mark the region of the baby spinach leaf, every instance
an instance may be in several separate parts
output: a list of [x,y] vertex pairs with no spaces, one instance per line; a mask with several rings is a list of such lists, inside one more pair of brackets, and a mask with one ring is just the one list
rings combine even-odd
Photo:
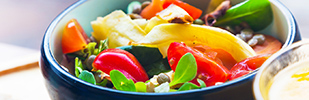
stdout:
[[137,82],[135,83],[136,91],[139,92],[147,92],[146,88],[146,84],[142,82]]
[[197,79],[198,83],[199,83],[201,88],[207,87],[206,86],[206,84],[204,83],[205,82],[199,79]]
[[127,51],[134,55],[135,56],[142,66],[146,66],[153,63],[163,59],[163,57],[158,48],[154,47],[142,46],[123,46],[121,47],[117,47],[118,49],[122,49]]
[[81,59],[80,61],[78,57],[76,57],[75,60],[75,75],[77,78],[84,69],[82,63]]
[[247,0],[234,6],[227,10],[226,14],[222,17],[217,19],[217,22],[213,25],[218,26],[224,27],[227,26],[234,26],[238,25],[242,22],[247,22],[251,27],[254,31],[258,31],[263,29],[269,25],[272,21],[273,20],[273,16],[270,2],[267,0]]
[[83,70],[79,76],[77,77],[87,82],[94,84],[96,84],[96,82],[93,74],[90,72],[86,70]]
[[134,83],[132,79],[130,79],[128,80],[120,71],[116,70],[112,70],[110,73],[110,77],[114,86],[117,90],[127,91],[131,91],[136,92],[136,88]]
[[194,89],[198,89],[202,88],[192,83],[188,82],[184,83],[178,90],[178,91],[182,91]]
[[197,66],[196,61],[194,57],[191,53],[187,53],[181,57],[176,67],[175,74],[174,73],[174,78],[170,84],[168,85],[171,86],[175,85],[179,83],[183,83],[187,82],[191,80],[196,76],[197,70]]

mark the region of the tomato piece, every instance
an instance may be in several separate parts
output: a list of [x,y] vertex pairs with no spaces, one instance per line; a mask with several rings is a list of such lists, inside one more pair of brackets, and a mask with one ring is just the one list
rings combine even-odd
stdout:
[[149,19],[155,16],[156,14],[157,13],[163,10],[163,5],[165,1],[166,0],[152,0],[151,4],[150,4],[141,11],[140,15],[144,18]]
[[261,45],[257,45],[253,47],[253,50],[258,54],[256,55],[267,54],[272,54],[280,50],[282,46],[282,43],[275,38],[269,35],[264,35],[265,37],[265,42]]
[[224,66],[228,69],[231,69],[237,62],[232,56],[231,54],[226,51],[222,49],[213,49],[207,46],[203,45],[195,45],[197,46],[193,46],[193,48],[198,50],[214,60],[219,64],[223,65]]
[[147,74],[141,65],[138,61],[134,56],[134,55],[124,50],[120,49],[107,49],[98,54],[93,63],[93,65],[95,68],[100,70],[108,74],[113,70],[117,70],[121,72],[123,74],[129,79],[131,79],[135,82],[139,82],[140,81],[145,82],[149,79]]
[[195,58],[197,63],[197,74],[196,76],[191,82],[197,85],[199,85],[196,79],[198,78],[204,81],[207,86],[210,86],[215,85],[216,82],[225,82],[230,76],[230,71],[220,64],[219,64],[213,60],[203,53],[193,48],[188,46],[183,43],[174,42],[172,43],[171,43],[168,49],[168,53],[167,57],[172,70],[175,71],[178,62],[183,55],[187,53],[191,53]]
[[71,19],[66,25],[63,32],[61,44],[62,44],[62,51],[64,54],[69,53],[75,52],[84,48],[90,40],[79,23],[78,23],[76,19]]
[[231,80],[232,80],[245,75],[253,71],[261,66],[271,55],[269,54],[263,54],[265,55],[260,55],[252,57],[247,58],[239,62],[232,67],[230,71],[231,73],[230,81]]
[[166,8],[171,4],[174,4],[180,7],[186,11],[193,19],[197,19],[201,16],[202,12],[203,11],[199,9],[186,3],[179,0],[152,0],[152,3],[143,9],[140,14],[143,18],[149,19],[153,17],[159,12]]
[[168,7],[170,4],[174,4],[180,7],[186,11],[193,19],[197,19],[201,16],[202,12],[203,11],[193,6],[179,0],[166,0],[163,5],[163,7],[164,9]]

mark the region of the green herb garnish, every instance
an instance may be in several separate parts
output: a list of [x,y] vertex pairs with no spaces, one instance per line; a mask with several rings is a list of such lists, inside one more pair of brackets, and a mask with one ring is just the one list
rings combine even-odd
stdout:
[[197,73],[197,66],[196,61],[194,57],[191,53],[187,53],[181,57],[178,63],[175,71],[174,78],[170,84],[169,85],[169,86],[173,86],[180,83],[184,83],[193,80]]
[[96,85],[96,81],[93,74],[90,72],[86,70],[83,70],[79,76],[77,77],[85,81],[93,84]]
[[112,70],[111,72],[110,70],[110,77],[114,86],[117,90],[128,91],[136,92],[136,88],[134,83],[132,79],[127,79],[120,71],[116,70]]

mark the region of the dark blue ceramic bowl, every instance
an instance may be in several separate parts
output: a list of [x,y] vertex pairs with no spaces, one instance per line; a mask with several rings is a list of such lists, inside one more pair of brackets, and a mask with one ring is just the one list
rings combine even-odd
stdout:
[[[76,18],[80,23],[86,32],[86,33],[90,34],[92,30],[90,22],[94,20],[99,16],[104,16],[117,9],[125,10],[128,3],[132,0],[82,0],[77,2],[62,12],[50,25],[47,30],[43,39],[41,50],[41,56],[40,65],[45,81],[51,99],[72,100],[103,99],[153,99],[157,100],[170,99],[235,99],[253,99],[252,88],[252,81],[257,71],[257,70],[245,76],[225,83],[221,85],[213,86],[205,88],[185,91],[165,93],[146,93],[130,92],[120,91],[91,84],[83,81],[66,71],[59,63],[64,58],[62,57],[61,44],[62,32],[65,25],[71,18]],[[301,39],[295,19],[286,7],[276,0],[271,0],[274,17],[272,24],[260,32],[266,33],[275,37],[284,43],[283,48],[290,44]],[[209,1],[201,0],[187,0],[188,3],[203,9],[207,6],[200,5],[206,3]],[[242,0],[232,0],[232,2],[238,2]]]

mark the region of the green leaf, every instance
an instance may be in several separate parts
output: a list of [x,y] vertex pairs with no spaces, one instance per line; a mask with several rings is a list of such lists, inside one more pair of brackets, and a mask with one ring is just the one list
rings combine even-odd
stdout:
[[189,81],[193,79],[196,75],[197,71],[197,66],[196,61],[194,57],[191,53],[187,53],[181,57],[176,67],[175,74],[174,73],[174,78],[170,84],[168,85],[172,86],[180,83],[184,83]]
[[104,40],[101,40],[98,47],[98,51],[95,55],[99,54],[101,52],[106,49],[108,49],[108,38]]
[[194,89],[200,89],[200,87],[192,83],[188,82],[184,83],[178,90],[178,91],[182,91]]
[[140,5],[142,4],[138,1],[133,1],[130,3],[129,4],[127,7],[127,14],[131,14],[133,11],[133,7],[136,5]]
[[117,47],[118,49],[122,49],[127,51],[134,55],[140,63],[142,66],[146,66],[156,62],[163,59],[163,57],[158,48],[154,47],[140,46],[123,46],[121,47]]
[[137,82],[136,84],[135,82],[136,91],[139,92],[147,92],[146,86],[147,87],[145,83],[141,82]]
[[218,26],[224,27],[227,26],[234,26],[238,25],[242,22],[247,22],[254,31],[258,31],[263,29],[267,27],[272,21],[273,19],[273,15],[270,2],[267,0],[247,0],[234,6],[229,9],[223,17],[218,18],[216,23],[213,25]]
[[146,66],[143,66],[143,67],[147,73],[148,75],[148,77],[154,77],[152,76],[157,75],[163,72],[167,72],[171,70],[171,66],[170,68],[167,58],[160,60],[156,62]]
[[97,43],[95,42],[91,42],[87,45],[88,53],[89,53],[88,56],[89,58],[89,56],[94,54],[95,52],[95,47]]
[[96,84],[96,81],[93,74],[90,72],[86,70],[83,70],[79,76],[77,77],[87,82],[94,84]]
[[206,84],[204,83],[205,82],[199,79],[197,79],[198,83],[199,83],[201,88],[207,87],[206,86]]
[[136,92],[135,84],[134,84],[133,80],[129,79],[129,81],[120,71],[116,70],[112,70],[110,73],[110,77],[114,86],[117,90],[127,91],[131,91]]
[[77,78],[84,69],[81,61],[81,59],[80,61],[78,57],[76,57],[75,60],[75,75]]
[[103,79],[103,81],[99,83],[96,83],[97,85],[105,87],[108,82],[108,80],[107,79]]

